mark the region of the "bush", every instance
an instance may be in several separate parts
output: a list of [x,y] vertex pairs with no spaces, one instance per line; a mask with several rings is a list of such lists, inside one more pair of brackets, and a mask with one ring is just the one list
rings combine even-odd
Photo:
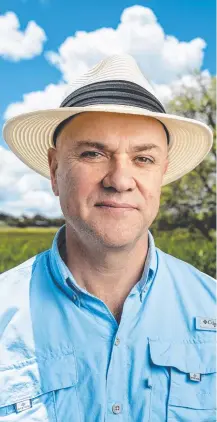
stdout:
[[156,246],[163,251],[172,255],[184,261],[189,263],[197,268],[201,271],[215,278],[216,276],[216,258],[215,241],[213,240],[209,241],[198,232],[196,233],[190,233],[186,230],[181,229],[177,229],[170,232],[163,232],[156,234],[151,230],[154,237]]

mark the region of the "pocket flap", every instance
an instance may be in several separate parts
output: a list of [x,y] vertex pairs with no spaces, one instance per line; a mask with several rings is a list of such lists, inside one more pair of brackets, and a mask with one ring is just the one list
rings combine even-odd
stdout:
[[157,338],[158,339],[149,339],[150,350],[150,354],[152,362],[156,365],[174,367],[183,372],[188,373],[195,373],[206,374],[216,372],[216,360],[215,356],[216,352],[216,346],[215,342],[202,342],[194,340],[189,341],[185,340],[178,342],[172,342]]
[[0,406],[7,406],[29,398],[33,398],[46,393],[64,388],[71,387],[77,383],[77,374],[76,361],[74,353],[71,353],[66,355],[62,355],[54,358],[35,360],[37,359],[30,359],[25,362],[18,363],[4,370],[0,370]]

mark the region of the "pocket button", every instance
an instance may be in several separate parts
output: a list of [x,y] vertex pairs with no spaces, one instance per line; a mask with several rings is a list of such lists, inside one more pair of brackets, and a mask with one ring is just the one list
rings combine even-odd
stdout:
[[115,403],[112,407],[112,411],[114,414],[118,414],[121,413],[122,409],[121,404],[119,403]]

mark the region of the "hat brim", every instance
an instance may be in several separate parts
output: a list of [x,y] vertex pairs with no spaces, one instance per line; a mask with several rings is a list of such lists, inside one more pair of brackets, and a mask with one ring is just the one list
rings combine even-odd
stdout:
[[168,157],[169,163],[167,171],[163,177],[162,186],[166,185],[178,179],[192,170],[202,162],[211,149],[213,141],[213,137],[211,129],[206,125],[199,121],[169,114],[164,114],[150,111],[140,108],[131,106],[103,104],[104,105],[93,105],[82,107],[67,107],[55,109],[43,110],[27,113],[17,116],[7,121],[3,129],[3,135],[6,142],[10,148],[19,159],[29,167],[46,178],[50,179],[50,173],[47,152],[50,147],[54,147],[53,142],[53,134],[57,126],[64,120],[70,116],[83,112],[91,111],[110,112],[148,116],[156,118],[166,125],[170,135],[170,141]]

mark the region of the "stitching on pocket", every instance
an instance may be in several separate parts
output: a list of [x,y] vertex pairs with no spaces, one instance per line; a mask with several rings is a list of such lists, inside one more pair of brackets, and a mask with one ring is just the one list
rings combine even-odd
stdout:
[[56,402],[55,395],[55,391],[51,392],[53,393],[53,397],[54,411],[55,422],[59,422],[57,420],[57,415]]
[[75,388],[76,396],[77,403],[78,407],[79,417],[79,421],[81,421],[81,414],[80,401],[78,395],[78,391],[77,384],[76,384],[72,387]]

